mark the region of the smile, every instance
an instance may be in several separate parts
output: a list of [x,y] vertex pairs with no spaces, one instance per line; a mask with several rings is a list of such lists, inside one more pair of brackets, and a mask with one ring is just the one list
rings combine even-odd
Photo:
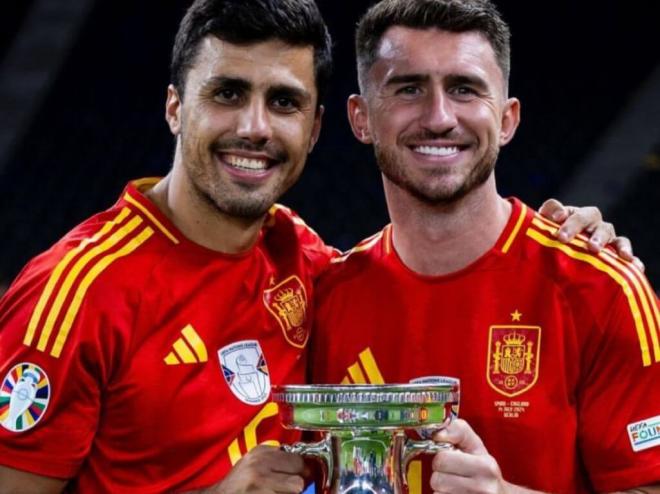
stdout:
[[266,170],[269,166],[269,160],[267,159],[247,157],[228,154],[223,154],[223,160],[229,165],[238,169],[258,172]]
[[412,151],[422,154],[432,156],[449,156],[455,154],[459,152],[459,148],[456,146],[445,147],[431,146],[426,145],[424,146],[416,146],[412,147]]

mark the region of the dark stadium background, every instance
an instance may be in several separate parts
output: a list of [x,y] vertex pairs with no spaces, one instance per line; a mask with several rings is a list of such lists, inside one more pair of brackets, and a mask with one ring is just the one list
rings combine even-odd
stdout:
[[[167,173],[174,144],[163,119],[170,50],[176,28],[188,1],[90,0],[14,0],[2,3],[0,11],[0,177],[0,281],[9,282],[28,259],[45,248],[85,217],[112,204],[128,179]],[[599,205],[621,233],[630,237],[656,289],[660,286],[660,259],[657,245],[660,229],[660,12],[656,1],[502,1],[498,2],[513,31],[512,93],[523,101],[523,121],[514,142],[502,152],[498,166],[498,183],[504,195],[514,194],[535,207],[551,195]],[[335,41],[335,76],[328,96],[322,137],[299,184],[282,201],[300,213],[328,241],[344,250],[387,223],[380,181],[370,150],[354,141],[345,119],[345,97],[356,91],[352,33],[356,19],[370,2],[362,0],[319,0]]]

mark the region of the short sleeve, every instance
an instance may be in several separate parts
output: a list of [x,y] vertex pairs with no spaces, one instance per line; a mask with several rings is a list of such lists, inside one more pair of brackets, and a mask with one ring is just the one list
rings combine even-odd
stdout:
[[635,284],[623,285],[618,296],[606,310],[608,315],[593,352],[594,357],[590,369],[585,369],[585,379],[582,388],[578,390],[579,444],[586,468],[597,491],[607,492],[660,482],[660,393],[657,388],[660,381],[660,349],[658,345],[658,300],[642,275]]
[[107,344],[95,336],[101,334],[109,322],[88,292],[82,294],[78,288],[83,280],[57,272],[57,263],[51,263],[46,253],[26,267],[0,302],[0,438],[0,462],[6,466],[42,475],[63,478],[74,476],[90,449],[99,418],[101,390],[108,371],[101,350]]

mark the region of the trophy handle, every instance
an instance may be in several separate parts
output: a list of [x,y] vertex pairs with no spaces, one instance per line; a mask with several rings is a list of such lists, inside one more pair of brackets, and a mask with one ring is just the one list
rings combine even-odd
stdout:
[[312,458],[320,460],[325,469],[325,477],[324,488],[329,489],[331,485],[332,477],[334,469],[334,463],[330,435],[326,435],[324,439],[315,443],[310,443],[298,442],[291,445],[282,445],[281,449],[286,452],[298,454],[304,457]]
[[441,451],[454,449],[454,445],[447,442],[435,442],[431,440],[422,440],[420,441],[407,438],[404,443],[401,452],[401,463],[400,461],[401,474],[400,478],[407,487],[407,476],[406,474],[410,461],[420,454],[435,454]]

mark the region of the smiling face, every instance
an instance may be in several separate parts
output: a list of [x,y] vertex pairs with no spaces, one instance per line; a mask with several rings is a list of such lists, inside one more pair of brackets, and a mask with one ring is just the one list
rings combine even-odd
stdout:
[[355,134],[362,142],[372,143],[387,187],[393,184],[427,203],[436,204],[454,202],[482,184],[491,176],[500,147],[511,140],[519,121],[519,101],[507,98],[504,80],[491,46],[483,36],[476,32],[455,33],[436,29],[417,29],[395,26],[386,31],[379,45],[378,57],[367,74],[365,96],[352,96],[349,102],[349,116]]
[[[302,171],[307,156],[318,138],[322,108],[318,108],[314,74],[313,48],[292,46],[278,40],[274,40],[246,45],[235,45],[209,35],[200,44],[195,62],[187,74],[183,97],[170,85],[165,115],[172,133],[177,136],[175,160],[175,175],[183,181],[183,188],[193,201],[201,201],[228,215],[243,218],[260,218],[297,179]],[[176,173],[176,167],[181,167],[183,173]]]

